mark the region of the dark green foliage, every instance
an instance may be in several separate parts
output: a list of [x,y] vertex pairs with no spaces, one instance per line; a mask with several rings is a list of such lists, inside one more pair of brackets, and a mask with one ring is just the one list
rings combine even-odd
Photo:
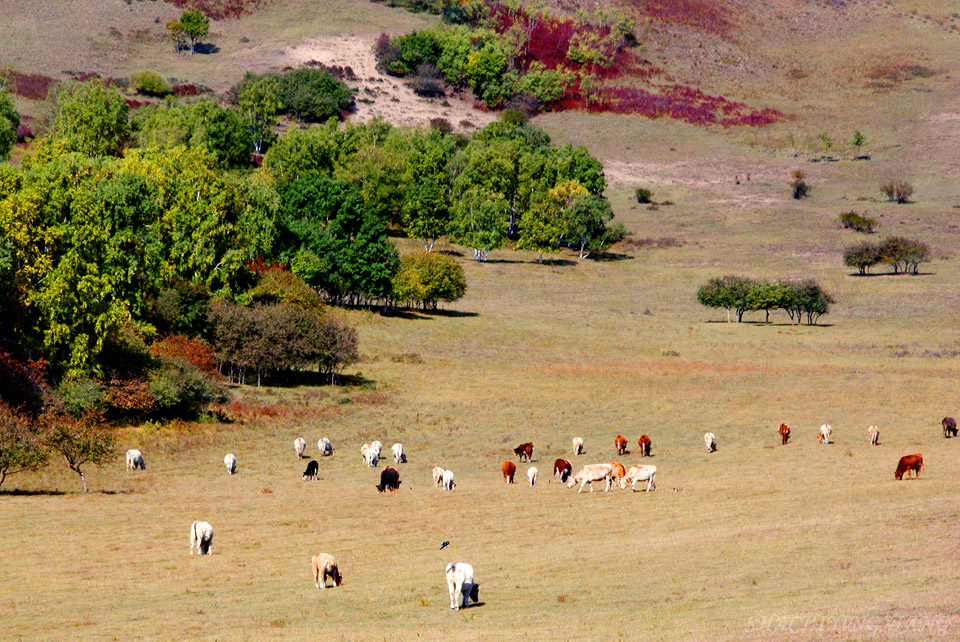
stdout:
[[201,337],[209,336],[210,290],[204,285],[176,279],[170,286],[163,288],[151,303],[149,319],[157,329],[158,333],[162,335],[174,334]]
[[314,67],[304,67],[281,74],[272,73],[259,76],[248,74],[241,83],[237,91],[238,100],[242,100],[252,86],[267,79],[267,87],[275,90],[280,112],[304,122],[325,122],[332,118],[339,119],[342,113],[350,109],[353,103],[352,92],[342,81],[336,78],[327,70]]
[[828,313],[835,300],[814,280],[769,282],[734,276],[711,279],[698,290],[697,299],[703,306],[727,309],[729,322],[729,310],[735,310],[738,322],[742,321],[743,314],[749,310],[764,310],[766,314],[766,322],[769,323],[769,311],[781,308],[787,312],[792,322],[800,323],[806,314],[807,325],[815,325],[821,315]]
[[149,384],[149,391],[155,399],[156,407],[164,416],[172,416],[195,419],[204,412],[209,404],[226,401],[226,391],[218,382],[195,366],[185,361],[162,355],[159,358],[159,368],[152,374]]
[[880,263],[882,258],[878,244],[867,242],[863,242],[847,247],[844,251],[843,256],[844,264],[851,267],[856,267],[861,275],[869,272],[870,268]]
[[606,198],[593,194],[575,196],[569,207],[565,209],[562,216],[565,228],[563,236],[563,244],[579,252],[579,258],[586,258],[591,252],[600,250],[620,240],[623,236],[622,227],[612,229],[607,226],[614,216],[610,205]]
[[150,96],[159,97],[163,97],[170,94],[171,90],[169,85],[157,72],[147,69],[133,73],[130,78],[131,87],[140,93]]
[[82,375],[73,375],[64,379],[57,388],[56,394],[64,411],[74,417],[78,417],[91,412],[103,412],[105,405],[105,392],[101,383],[93,378]]
[[9,156],[10,151],[17,140],[17,134],[20,123],[19,115],[15,110],[13,102],[6,93],[4,89],[0,87],[0,161],[6,160]]
[[135,141],[141,147],[156,146],[162,149],[168,149],[178,145],[201,146],[211,153],[217,166],[221,168],[231,168],[246,167],[250,165],[250,154],[253,149],[253,133],[237,110],[221,107],[211,100],[204,100],[182,107],[174,101],[161,105],[145,107],[137,111],[134,118]]
[[869,233],[873,232],[877,224],[876,219],[859,214],[855,211],[851,211],[840,214],[839,220],[845,229],[853,229],[859,232]]
[[635,191],[635,196],[638,203],[643,204],[651,203],[653,194],[651,190],[647,188],[638,187]]

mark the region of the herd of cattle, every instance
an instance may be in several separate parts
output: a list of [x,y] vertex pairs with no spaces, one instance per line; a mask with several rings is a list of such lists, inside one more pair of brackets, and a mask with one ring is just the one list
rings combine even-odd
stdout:
[[[635,492],[637,482],[647,482],[646,491],[656,490],[656,466],[638,464],[626,469],[619,461],[584,465],[576,475],[571,475],[573,467],[568,459],[559,458],[554,461],[553,474],[570,488],[579,484],[579,494],[587,484],[593,493],[593,482],[605,482],[605,491],[618,484],[622,491],[628,483]],[[446,565],[445,572],[452,610],[468,606],[468,598],[477,603],[479,586],[475,581],[473,568],[468,564],[457,562]],[[336,586],[341,586],[343,580],[336,559],[329,554],[320,552],[312,557],[312,567],[316,588],[324,589],[329,578]],[[213,527],[205,521],[194,521],[190,527],[190,554],[212,555]],[[923,456],[918,453],[900,457],[894,479],[901,480],[905,472],[910,479],[913,472],[918,479],[923,466]],[[396,466],[387,466],[380,472],[380,483],[375,486],[379,492],[398,490],[401,483]],[[369,467],[377,467],[382,451],[382,442],[375,441],[360,448],[362,462]],[[434,485],[448,492],[456,488],[453,472],[437,466],[432,471]],[[140,450],[132,449],[126,452],[126,470],[144,470],[146,466]],[[532,462],[534,444],[527,441],[513,449],[520,462]],[[945,417],[941,422],[944,438],[958,437],[957,422],[951,417]],[[513,483],[517,466],[512,460],[503,460],[501,469],[505,483]],[[652,439],[644,433],[638,440],[641,458],[651,456]],[[828,424],[822,424],[817,435],[818,443],[830,444],[834,429]],[[408,462],[401,443],[395,443],[390,450],[396,465]],[[303,474],[303,480],[317,480],[320,463],[311,460]],[[317,442],[321,457],[334,455],[334,449],[329,438],[322,438]],[[617,435],[613,443],[618,456],[626,455],[628,442],[624,435]],[[717,438],[711,431],[703,435],[706,451],[711,454],[717,450]],[[223,460],[229,475],[236,473],[237,458],[230,452]],[[778,433],[784,446],[790,441],[791,428],[785,423],[779,426]],[[297,458],[303,458],[307,442],[299,436],[293,443]],[[868,440],[871,445],[879,445],[879,428],[873,425],[868,428]],[[572,440],[573,454],[578,457],[584,453],[584,439],[577,437]],[[539,469],[529,466],[527,476],[530,486],[536,486]]]

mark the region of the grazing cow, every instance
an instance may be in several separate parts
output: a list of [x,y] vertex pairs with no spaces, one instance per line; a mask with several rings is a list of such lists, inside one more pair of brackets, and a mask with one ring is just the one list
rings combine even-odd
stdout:
[[611,482],[615,484],[619,482],[621,489],[625,488],[625,483],[624,479],[626,475],[626,470],[622,464],[611,460],[610,464],[612,468]]
[[615,446],[617,454],[621,456],[626,453],[627,441],[625,437],[619,434],[615,439]]
[[303,474],[303,480],[316,480],[318,475],[318,470],[319,466],[317,460],[311,460]]
[[656,472],[656,466],[648,465],[634,465],[628,470],[624,480],[623,487],[627,482],[631,483],[632,490],[636,490],[635,486],[638,481],[647,481],[646,493],[652,490],[656,490],[655,476]]
[[361,453],[362,459],[367,467],[376,467],[379,459],[379,454],[370,444],[365,444],[361,448]]
[[381,493],[388,489],[392,492],[398,490],[401,483],[397,469],[391,466],[388,466],[381,471],[380,482],[376,487]]
[[502,462],[502,471],[504,478],[505,483],[509,484],[514,482],[514,478],[516,470],[516,465],[512,461],[506,460]]
[[212,555],[212,550],[213,528],[209,523],[202,521],[195,521],[191,524],[190,533],[190,553],[192,556],[195,547],[199,555]]
[[459,562],[447,564],[445,571],[446,578],[451,601],[451,610],[459,610],[461,606],[461,597],[464,609],[468,606],[468,597],[476,604],[479,600],[479,585],[475,581],[474,571],[471,565]]
[[321,457],[330,455],[331,456],[335,453],[331,442],[329,438],[323,437],[318,442],[318,448],[320,452]]
[[789,441],[791,430],[789,426],[785,423],[781,423],[779,427],[779,433],[781,437],[782,441],[782,445],[786,445]]
[[717,450],[716,438],[713,432],[706,432],[703,437],[706,448],[709,454]]
[[612,482],[611,477],[612,477],[613,467],[609,464],[593,464],[585,465],[568,483],[568,489],[579,483],[580,487],[578,494],[582,491],[583,487],[589,484],[591,494],[593,491],[592,482],[605,481],[605,492],[609,491]]
[[306,446],[306,442],[303,438],[299,437],[294,440],[294,447],[297,454],[298,458],[303,458],[303,454]]
[[528,480],[531,486],[535,486],[537,481],[538,473],[538,469],[535,467],[529,467],[527,473]]
[[231,453],[224,456],[224,464],[227,470],[228,474],[233,475],[236,470],[236,465],[237,461],[235,456]]
[[649,457],[652,444],[651,438],[648,435],[644,434],[638,439],[638,444],[640,448],[640,453],[641,457]]
[[832,435],[832,427],[827,424],[823,424],[820,428],[817,438],[819,443],[828,444],[830,443],[830,439]]
[[131,449],[126,452],[126,470],[137,470],[135,469],[145,470],[145,465],[141,451],[136,449]]
[[406,463],[406,457],[403,451],[403,447],[401,443],[396,443],[392,446],[391,450],[395,463]]
[[895,479],[902,480],[903,473],[907,473],[909,480],[911,471],[916,471],[916,477],[919,478],[919,474],[923,467],[923,460],[922,455],[918,453],[918,454],[907,455],[900,458],[895,474]]
[[382,445],[380,441],[375,440],[369,445],[375,450],[378,460],[382,455]]
[[868,428],[868,432],[869,442],[872,445],[878,445],[879,431],[877,425],[873,425]]
[[338,564],[335,558],[326,553],[317,553],[312,558],[312,565],[316,588],[321,590],[325,589],[327,578],[332,579],[336,587],[342,586],[342,576],[338,569]]
[[577,437],[572,440],[574,455],[578,455],[582,454],[584,442],[582,438]]
[[532,460],[533,444],[528,442],[529,443],[524,443],[515,448],[514,452],[518,455],[521,462],[526,458],[528,462]]
[[450,470],[444,470],[442,477],[442,486],[443,490],[447,491],[451,491],[455,489],[456,485],[453,472]]
[[957,424],[954,418],[950,417],[946,417],[942,420],[943,434],[944,438],[955,437],[958,435],[958,431]]
[[555,477],[559,475],[561,483],[565,483],[572,471],[572,465],[567,459],[556,459],[554,465],[554,475]]
[[432,472],[433,474],[433,479],[435,486],[440,486],[442,482],[443,476],[445,470],[440,467],[434,467]]

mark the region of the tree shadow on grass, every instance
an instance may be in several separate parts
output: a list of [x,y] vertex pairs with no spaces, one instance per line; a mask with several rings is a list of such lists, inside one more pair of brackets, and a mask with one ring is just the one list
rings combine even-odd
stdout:
[[136,492],[132,489],[128,489],[110,490],[105,490],[95,491],[100,494],[107,495],[115,495],[132,494]]
[[919,272],[915,274],[909,273],[898,273],[890,272],[870,273],[862,274],[858,273],[849,273],[848,276],[861,278],[868,277],[893,277],[916,276],[933,276],[937,273],[927,272]]
[[633,260],[635,257],[631,255],[613,252],[594,252],[586,257],[586,260],[592,260],[600,262],[609,262],[616,261]]
[[0,496],[51,496],[66,495],[67,491],[43,489],[32,490],[24,489],[2,489],[0,492]]
[[[577,262],[572,260],[566,259],[544,259],[542,263],[543,265],[547,265],[555,267],[564,267],[573,266],[577,265]],[[539,261],[534,260],[529,262],[536,264],[539,264]]]
[[216,45],[211,43],[201,43],[197,42],[194,48],[194,54],[210,55],[220,52],[220,48]]

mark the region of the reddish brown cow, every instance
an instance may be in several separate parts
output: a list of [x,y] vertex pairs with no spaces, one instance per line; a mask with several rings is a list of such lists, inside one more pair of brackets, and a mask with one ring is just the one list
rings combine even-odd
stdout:
[[625,486],[626,469],[620,462],[611,461],[610,464],[612,468],[612,483],[619,483],[622,490]]
[[627,444],[627,440],[623,435],[618,435],[615,439],[615,444],[616,450],[618,455],[622,455],[626,453]]
[[787,444],[789,440],[791,431],[790,427],[786,423],[781,423],[779,427],[779,433],[781,437],[783,446]]
[[533,444],[528,442],[529,443],[524,443],[515,448],[514,452],[518,455],[521,462],[526,458],[528,462],[532,459],[533,448]]
[[502,471],[504,478],[506,484],[513,483],[516,470],[516,465],[512,461],[506,460],[502,462]]
[[923,467],[923,460],[921,454],[912,454],[901,457],[898,463],[897,469],[895,473],[895,477],[897,480],[901,480],[904,473],[907,473],[909,480],[911,471],[916,471],[916,477],[919,478],[919,473]]
[[644,434],[638,439],[638,443],[640,448],[640,453],[641,457],[650,456],[650,450],[652,443],[651,439],[648,435]]
[[942,421],[943,432],[944,438],[955,437],[958,435],[958,431],[957,424],[954,418],[950,417],[945,417]]
[[562,483],[565,483],[572,471],[572,465],[567,459],[556,459],[554,465],[554,476],[559,475]]

